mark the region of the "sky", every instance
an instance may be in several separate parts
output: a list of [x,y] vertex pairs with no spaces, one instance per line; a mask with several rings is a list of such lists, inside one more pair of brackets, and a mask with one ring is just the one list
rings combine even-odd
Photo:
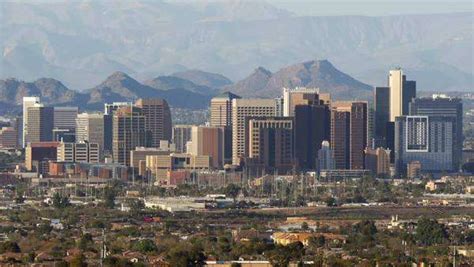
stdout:
[[440,13],[463,12],[474,12],[474,1],[467,0],[447,0],[443,1],[437,0],[351,0],[268,0],[266,1],[280,8],[288,10],[300,16],[319,16],[342,15],[355,15],[378,16],[384,16],[406,14],[419,14]]

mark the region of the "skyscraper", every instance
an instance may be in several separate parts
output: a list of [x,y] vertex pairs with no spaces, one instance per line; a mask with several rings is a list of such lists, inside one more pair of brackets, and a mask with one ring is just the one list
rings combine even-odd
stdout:
[[113,119],[113,158],[114,162],[124,165],[130,166],[130,151],[138,147],[144,146],[146,141],[145,118],[140,108],[127,106],[129,107],[121,107],[114,112]]
[[390,87],[375,87],[374,94],[375,116],[375,122],[374,120],[375,128],[374,133],[376,141],[380,143],[380,145],[385,146],[387,135],[387,124],[390,119]]
[[316,165],[317,152],[321,147],[321,143],[325,140],[330,140],[330,114],[329,107],[326,105],[310,104],[312,105],[296,105],[294,110],[295,130],[295,139],[294,143],[295,145],[295,155],[297,162],[299,168],[304,170],[315,169]]
[[173,135],[173,143],[175,144],[176,150],[177,152],[182,153],[186,152],[186,143],[191,140],[191,130],[193,126],[191,125],[175,125],[173,128],[172,137]]
[[331,116],[331,144],[334,151],[336,165],[336,169],[364,169],[364,150],[367,145],[367,102],[348,102],[336,102],[332,105]]
[[233,99],[232,102],[232,164],[239,165],[241,158],[245,156],[247,149],[246,131],[248,131],[248,118],[255,117],[275,116],[276,110],[276,101],[273,99]]
[[408,115],[408,105],[411,100],[416,97],[416,82],[406,80],[406,76],[403,73],[402,69],[399,68],[395,70],[390,70],[389,75],[390,101],[390,121],[394,123],[396,116]]
[[171,113],[167,102],[163,99],[138,99],[135,105],[142,110],[143,115],[145,116],[145,129],[147,133],[147,145],[153,147],[160,147],[160,140],[164,140],[171,141],[172,133]]
[[28,132],[28,109],[29,107],[33,107],[36,104],[40,103],[40,98],[38,97],[23,97],[23,128],[22,126],[23,129],[22,134],[23,132],[22,139],[22,147],[26,148],[26,136]]
[[454,127],[455,131],[453,143],[453,162],[456,168],[460,167],[462,155],[463,139],[463,113],[462,100],[457,98],[450,98],[436,95],[431,98],[419,98],[415,99],[410,103],[409,110],[409,115],[418,115],[435,116],[450,117],[454,119]]
[[248,139],[248,150],[247,155],[254,165],[258,165],[269,171],[275,170],[276,171],[285,173],[294,167],[294,134],[294,122],[292,117],[250,117],[248,121],[248,130],[246,134],[246,139]]
[[54,111],[53,107],[46,107],[43,105],[37,103],[27,109],[27,132],[25,136],[25,143],[34,142],[44,142],[53,140],[53,129],[54,115]]
[[365,168],[372,171],[372,173],[380,177],[389,177],[390,173],[390,150],[379,147],[375,149],[371,148],[365,148]]
[[221,94],[212,98],[210,105],[210,125],[218,127],[222,126],[226,126],[231,127],[232,125],[232,99],[240,99],[241,97],[234,94],[230,92],[225,92]]
[[105,129],[104,120],[104,114],[100,113],[82,113],[77,115],[76,122],[76,142],[87,142],[91,143],[98,144],[100,152],[105,149],[104,140],[104,127]]
[[297,87],[293,89],[287,88],[283,88],[283,116],[290,117],[294,116],[295,110],[296,105],[319,105],[319,88],[313,88]]
[[457,170],[453,163],[453,148],[455,132],[454,124],[456,118],[447,116],[418,116],[401,116],[396,118],[395,125],[395,166],[397,175],[402,176],[406,174],[407,164],[416,161],[420,162],[422,171],[436,172]]
[[78,113],[78,107],[54,107],[54,128],[59,129],[65,129],[72,130],[72,132],[74,132],[76,127],[76,120]]

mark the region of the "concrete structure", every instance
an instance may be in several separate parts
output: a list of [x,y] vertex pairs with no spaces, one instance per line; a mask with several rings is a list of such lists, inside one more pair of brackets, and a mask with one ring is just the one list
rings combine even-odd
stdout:
[[295,88],[283,88],[283,116],[288,117],[293,117],[295,113],[295,107],[298,105],[319,105],[319,88],[313,88],[297,87]]
[[191,130],[193,126],[194,125],[175,125],[173,128],[172,138],[174,143],[176,147],[176,152],[183,153],[187,152],[186,150],[186,146],[187,142],[191,140]]
[[78,113],[78,107],[54,107],[54,123],[53,127],[57,129],[66,129],[75,131],[76,125],[76,120]]
[[191,141],[187,144],[189,144],[187,153],[192,155],[199,156],[209,156],[211,159],[211,166],[218,169],[223,167],[224,163],[224,152],[225,138],[224,133],[225,127],[199,126],[193,126],[191,132]]
[[132,107],[133,105],[133,103],[129,102],[115,102],[111,103],[105,103],[104,106],[104,114],[113,116],[113,113],[118,109],[122,107]]
[[372,173],[378,177],[387,178],[390,176],[390,150],[379,147],[375,149],[371,148],[366,148],[364,152],[365,152],[365,168],[372,171]]
[[412,101],[409,106],[409,114],[412,115],[437,116],[453,118],[454,128],[455,132],[453,138],[453,163],[455,168],[459,168],[462,162],[463,134],[463,109],[462,100],[458,98],[451,98],[435,95],[431,98],[417,98]]
[[139,108],[141,109],[143,114],[145,118],[145,128],[147,135],[146,145],[150,147],[159,147],[160,140],[164,140],[171,141],[172,133],[172,128],[171,115],[170,110],[168,104],[165,99],[151,98],[145,99],[138,99],[135,104]]
[[454,118],[441,116],[401,116],[396,118],[395,127],[395,162],[396,174],[400,176],[406,175],[406,170],[407,164],[413,161],[419,161],[421,165],[421,171],[433,172],[450,171],[455,171],[456,169],[453,163],[453,148],[455,131],[454,124]]
[[23,120],[22,118],[23,125],[22,130],[23,128],[22,143],[22,147],[26,147],[27,143],[26,142],[26,136],[28,132],[28,108],[40,103],[40,98],[38,97],[23,97]]
[[169,171],[180,170],[209,170],[211,167],[211,161],[209,156],[195,156],[188,154],[173,153],[168,155],[156,155],[146,156],[146,168],[155,179],[158,184],[165,184],[168,179],[168,175]]
[[331,113],[331,148],[333,149],[336,163],[336,169],[364,169],[364,150],[367,145],[367,102],[357,102],[345,101],[343,102],[337,102],[333,103]]
[[140,108],[132,107],[126,106],[128,107],[121,107],[114,112],[113,119],[113,159],[115,163],[130,166],[130,151],[137,147],[141,147],[146,145],[145,117]]
[[18,134],[17,130],[13,127],[4,127],[0,129],[0,148],[18,148]]
[[91,163],[98,163],[100,159],[99,144],[86,142],[72,143],[61,142],[57,149],[57,162],[68,162]]
[[46,107],[41,104],[35,104],[32,106],[27,108],[27,132],[25,138],[26,143],[31,142],[45,142],[53,140],[53,134],[52,136],[54,117],[54,111],[53,107]]
[[334,153],[330,147],[330,143],[326,140],[324,140],[321,145],[321,149],[318,150],[317,160],[317,164],[316,168],[318,172],[325,170],[332,170],[335,168],[335,164]]
[[172,152],[170,150],[158,148],[136,147],[134,150],[130,151],[130,166],[136,169],[138,169],[138,174],[142,176],[146,176],[146,168],[142,168],[141,164],[146,164],[146,158],[147,156],[158,155],[168,155]]
[[104,115],[100,113],[82,113],[77,115],[76,122],[76,142],[87,142],[91,143],[98,144],[100,152],[105,148],[104,141],[104,133],[105,129],[104,119]]
[[293,118],[285,117],[250,117],[248,121],[248,130],[246,133],[246,137],[248,144],[248,150],[246,154],[251,160],[252,165],[257,165],[268,171],[286,172],[294,168],[294,122]]
[[374,94],[374,101],[375,111],[374,118],[374,136],[377,141],[379,141],[378,145],[386,146],[387,130],[387,124],[390,120],[390,87],[375,87]]
[[248,118],[250,117],[275,116],[276,110],[276,101],[273,99],[233,99],[232,102],[232,164],[239,165],[247,150],[247,141],[245,137],[248,125]]

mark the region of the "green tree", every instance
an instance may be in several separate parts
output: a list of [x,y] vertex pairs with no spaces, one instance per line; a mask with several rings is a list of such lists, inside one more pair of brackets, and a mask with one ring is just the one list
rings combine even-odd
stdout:
[[78,248],[82,250],[87,250],[89,244],[93,244],[93,239],[91,234],[90,233],[86,233],[81,236],[81,237],[78,244]]
[[67,196],[63,196],[63,198],[57,191],[53,196],[53,206],[58,209],[61,209],[66,207],[70,205],[70,202],[68,197]]
[[225,193],[228,197],[229,196],[234,199],[234,203],[238,195],[241,189],[238,185],[231,183],[225,189]]
[[10,252],[17,253],[21,252],[21,250],[19,246],[16,242],[12,241],[5,241],[7,242],[0,243],[0,253]]
[[423,217],[418,220],[416,230],[415,238],[420,244],[430,246],[428,245],[440,244],[445,242],[447,238],[447,233],[443,225],[438,223],[435,219],[430,219],[426,217]]
[[83,254],[81,253],[74,257],[70,262],[69,266],[72,267],[87,267],[86,259],[85,258]]
[[113,209],[115,206],[115,202],[116,194],[115,190],[111,187],[108,187],[104,189],[104,196],[105,206],[110,209]]
[[205,260],[206,258],[202,250],[188,243],[179,243],[173,247],[167,252],[166,257],[171,266],[181,266],[185,267],[198,266],[204,266]]
[[157,250],[157,246],[156,245],[152,240],[148,239],[143,239],[134,244],[133,249],[140,252],[145,253],[153,252]]
[[309,226],[307,222],[303,222],[301,225],[301,230],[305,231],[309,230]]

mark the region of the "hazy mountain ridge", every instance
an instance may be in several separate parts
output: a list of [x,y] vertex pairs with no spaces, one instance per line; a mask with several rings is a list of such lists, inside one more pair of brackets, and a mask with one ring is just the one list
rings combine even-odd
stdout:
[[357,79],[370,84],[386,84],[386,69],[398,66],[404,67],[408,74],[416,74],[420,89],[446,90],[465,90],[473,88],[472,47],[472,29],[473,13],[392,16],[382,17],[346,16],[324,17],[299,17],[261,2],[253,1],[217,1],[189,3],[161,1],[117,1],[111,2],[80,1],[63,3],[54,2],[32,3],[0,2],[0,28],[3,51],[0,61],[0,73],[2,78],[15,77],[25,80],[32,80],[42,77],[56,77],[70,88],[79,89],[91,88],[113,71],[120,70],[142,80],[153,79],[156,74],[165,75],[187,69],[199,69],[223,74],[234,80],[242,79],[256,66],[264,66],[273,72],[294,62],[300,62],[309,58],[326,58]]
[[259,97],[276,97],[281,96],[282,88],[285,87],[289,88],[300,87],[313,87],[320,88],[321,92],[330,92],[332,97],[336,99],[346,100],[355,99],[368,99],[372,93],[372,86],[365,84],[338,70],[328,60],[313,60],[292,65],[281,69],[273,74],[267,70],[261,67],[256,69],[251,75],[233,85],[226,86],[225,90],[234,92],[242,96]]
[[[201,85],[197,85],[191,81],[173,76],[161,76],[141,83],[124,72],[116,71],[110,75],[98,85],[88,90],[81,92],[69,89],[57,80],[49,78],[42,78],[32,82],[25,82],[14,79],[0,80],[0,103],[14,103],[21,106],[23,96],[40,96],[45,104],[56,105],[73,105],[86,109],[101,110],[104,103],[134,101],[139,98],[164,98],[172,107],[192,109],[207,109],[210,99],[221,91],[230,91],[244,97],[259,97],[270,98],[281,96],[282,87],[294,87],[299,86],[318,87],[324,92],[330,92],[334,99],[367,99],[373,88],[356,80],[337,69],[328,60],[313,60],[291,65],[273,73],[262,67],[256,68],[252,74],[246,78],[233,84],[217,88],[213,88]],[[194,70],[192,76],[193,80],[208,82],[209,77],[218,77],[219,83],[213,84],[221,84],[230,80],[223,75]]]

